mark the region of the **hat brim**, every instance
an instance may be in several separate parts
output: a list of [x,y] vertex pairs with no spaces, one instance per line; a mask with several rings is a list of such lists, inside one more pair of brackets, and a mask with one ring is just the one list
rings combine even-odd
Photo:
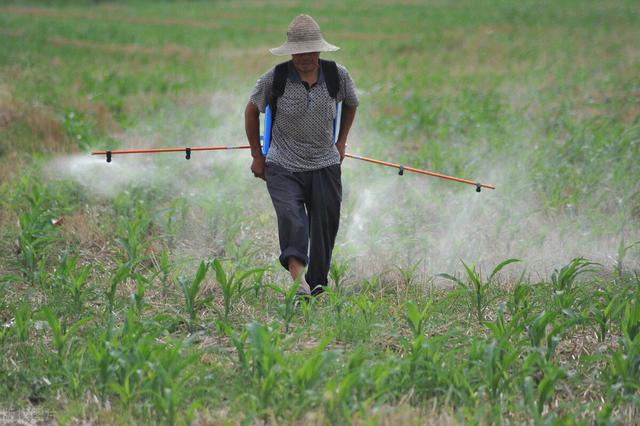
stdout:
[[326,52],[339,50],[340,48],[327,42],[323,39],[319,40],[298,42],[290,42],[288,41],[279,47],[270,49],[270,52],[274,55],[280,56],[298,54],[313,52]]

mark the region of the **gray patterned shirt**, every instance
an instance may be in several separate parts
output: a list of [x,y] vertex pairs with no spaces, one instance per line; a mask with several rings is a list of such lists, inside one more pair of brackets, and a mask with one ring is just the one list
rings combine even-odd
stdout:
[[[276,118],[272,126],[271,143],[266,162],[276,164],[293,172],[314,170],[341,163],[339,153],[334,144],[333,123],[336,116],[336,100],[352,108],[357,107],[359,103],[356,92],[356,88],[347,70],[341,65],[337,64],[340,83],[337,99],[331,99],[326,86],[324,75],[321,68],[317,83],[309,88],[301,80],[293,67],[290,63],[288,78],[283,95],[278,98]],[[260,112],[265,112],[267,98],[274,80],[275,67],[258,79],[249,101],[258,107]]]

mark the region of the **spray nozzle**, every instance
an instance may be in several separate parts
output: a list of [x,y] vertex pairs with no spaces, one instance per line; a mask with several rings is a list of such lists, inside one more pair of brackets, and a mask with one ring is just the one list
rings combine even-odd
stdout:
[[481,187],[482,189],[481,183],[477,182],[475,184],[476,188],[476,192],[481,192]]
[[188,161],[191,157],[191,148],[187,147],[186,149],[185,147],[185,151],[186,153],[185,157]]
[[403,176],[404,172],[404,168],[405,169],[403,165],[400,165],[399,168],[399,172],[397,173],[401,176]]
[[106,162],[109,163],[112,161],[112,153],[111,151],[107,151],[106,154]]

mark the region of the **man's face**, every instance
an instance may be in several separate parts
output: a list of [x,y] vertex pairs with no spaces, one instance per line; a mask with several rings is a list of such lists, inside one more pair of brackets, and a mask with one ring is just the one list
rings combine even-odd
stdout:
[[297,54],[292,55],[293,64],[298,71],[303,73],[312,72],[318,67],[319,63],[319,52],[311,52],[307,53]]

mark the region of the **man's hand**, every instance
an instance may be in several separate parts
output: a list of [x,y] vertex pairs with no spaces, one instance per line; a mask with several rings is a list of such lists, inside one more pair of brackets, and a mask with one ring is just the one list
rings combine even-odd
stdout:
[[340,128],[337,141],[336,146],[340,154],[340,162],[342,163],[345,157],[347,143],[346,143],[348,134],[355,117],[356,113],[356,109],[343,104],[340,122]]
[[251,167],[251,170],[256,178],[260,178],[266,181],[265,176],[265,160],[264,156],[257,156],[253,158],[253,159]]
[[341,142],[340,140],[336,142],[336,148],[337,148],[340,155],[340,164],[344,160],[346,151],[346,140],[342,140]]
[[265,159],[260,144],[260,134],[259,111],[257,106],[250,102],[246,105],[245,114],[245,127],[247,138],[251,147],[251,153],[253,160],[251,167],[251,170],[255,177],[265,180]]

